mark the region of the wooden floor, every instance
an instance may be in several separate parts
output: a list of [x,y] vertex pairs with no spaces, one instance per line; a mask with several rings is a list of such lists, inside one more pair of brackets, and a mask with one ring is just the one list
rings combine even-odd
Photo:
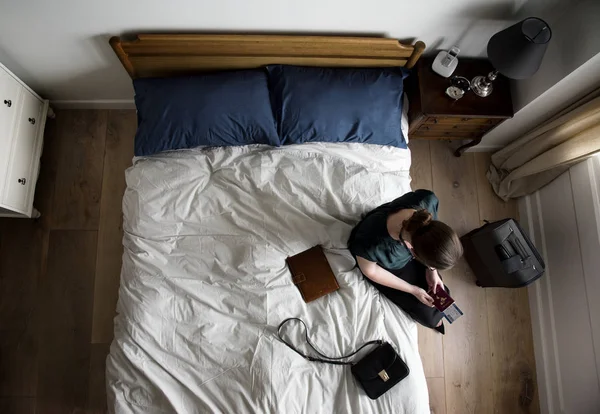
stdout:
[[[43,213],[39,220],[0,219],[0,413],[101,413],[106,411],[104,363],[112,337],[112,320],[116,303],[122,252],[121,200],[125,185],[123,172],[131,163],[136,122],[135,111],[57,111],[57,119],[48,123],[35,205]],[[431,330],[419,329],[419,344],[430,391],[432,411],[436,413],[538,413],[539,405],[535,388],[535,373],[531,328],[526,290],[482,289],[474,286],[474,277],[463,262],[442,275],[466,315],[448,328],[444,337]],[[440,200],[440,216],[462,234],[480,225],[484,219],[492,220],[516,215],[515,205],[503,203],[493,195],[484,176],[490,155],[469,153],[458,159],[453,157],[447,143],[436,141],[413,141],[410,146],[413,152],[413,188],[433,188]],[[529,400],[524,393],[526,386],[533,398]]]

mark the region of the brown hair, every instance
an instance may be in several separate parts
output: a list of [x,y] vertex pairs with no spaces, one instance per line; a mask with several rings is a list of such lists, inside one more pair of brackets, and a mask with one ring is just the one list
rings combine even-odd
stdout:
[[416,211],[410,218],[404,221],[403,226],[404,230],[411,234],[411,243],[414,249],[414,252],[418,259],[423,262],[426,266],[441,270],[447,269],[453,267],[463,254],[463,249],[459,237],[451,227],[440,221],[434,220],[431,214],[426,210],[422,209]]

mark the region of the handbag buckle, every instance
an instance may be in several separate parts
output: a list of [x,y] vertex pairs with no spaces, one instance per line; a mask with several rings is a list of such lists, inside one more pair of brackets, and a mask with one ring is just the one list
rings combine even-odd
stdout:
[[378,373],[378,374],[381,379],[385,382],[387,382],[390,378],[388,374],[385,370],[383,370]]

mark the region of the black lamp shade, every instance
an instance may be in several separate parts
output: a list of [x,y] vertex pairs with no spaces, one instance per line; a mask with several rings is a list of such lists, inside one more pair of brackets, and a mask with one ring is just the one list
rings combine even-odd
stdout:
[[489,40],[487,48],[488,57],[495,69],[508,78],[519,79],[524,79],[533,75],[539,69],[548,44],[552,36],[551,30],[547,23],[538,18],[530,17],[497,33]]

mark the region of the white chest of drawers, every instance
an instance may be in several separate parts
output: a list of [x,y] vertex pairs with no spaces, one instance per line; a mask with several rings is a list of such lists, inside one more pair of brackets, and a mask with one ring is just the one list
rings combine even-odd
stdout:
[[45,123],[49,108],[48,101],[44,100],[33,91],[0,63],[0,217],[33,217],[36,213],[33,208],[33,200],[39,169]]

